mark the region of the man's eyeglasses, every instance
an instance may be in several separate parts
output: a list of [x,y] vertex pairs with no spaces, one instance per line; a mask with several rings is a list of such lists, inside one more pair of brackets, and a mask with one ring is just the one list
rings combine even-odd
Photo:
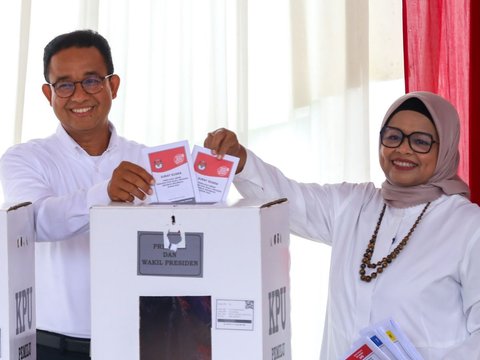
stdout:
[[424,154],[429,152],[434,143],[439,143],[434,140],[432,135],[428,133],[420,132],[414,132],[407,135],[397,128],[388,126],[384,126],[380,133],[381,144],[386,147],[391,148],[396,148],[400,146],[403,142],[405,138],[408,138],[408,142],[411,149],[416,152]]
[[114,74],[110,74],[103,77],[96,75],[91,75],[80,81],[69,81],[61,80],[54,83],[48,83],[54,90],[57,96],[63,98],[67,98],[73,95],[77,83],[80,83],[84,91],[89,94],[94,94],[100,92],[103,88],[103,84],[104,80],[112,76]]

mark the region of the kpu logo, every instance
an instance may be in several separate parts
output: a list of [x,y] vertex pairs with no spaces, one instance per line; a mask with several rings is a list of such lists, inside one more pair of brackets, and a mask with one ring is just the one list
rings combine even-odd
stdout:
[[287,318],[287,306],[286,287],[283,287],[268,293],[269,303],[269,335],[275,334],[280,330],[280,323],[282,330],[285,330]]
[[31,329],[33,320],[33,287],[28,288],[23,290],[15,293],[16,311],[16,333],[17,335],[24,332],[27,328],[27,324],[29,329]]

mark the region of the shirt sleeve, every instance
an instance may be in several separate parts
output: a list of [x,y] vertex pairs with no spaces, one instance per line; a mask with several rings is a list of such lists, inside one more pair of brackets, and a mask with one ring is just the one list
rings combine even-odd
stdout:
[[[51,184],[46,181],[42,164],[27,156],[20,151],[8,151],[2,158],[0,162],[0,175],[6,203],[17,203],[27,201],[32,202],[34,206],[37,241],[54,241],[66,239],[87,231],[89,227],[89,210],[92,205],[109,204],[109,199],[106,189],[109,181],[103,181],[88,188],[79,189],[63,195],[56,194],[54,188],[55,184]],[[63,178],[57,181],[65,181]]]
[[452,349],[444,358],[444,360],[469,359],[480,359],[480,260],[480,246],[479,230],[474,235],[470,244],[466,250],[464,260],[461,271],[462,294],[464,311],[467,316],[467,329],[470,335],[465,341]]
[[264,199],[287,198],[289,203],[290,223],[291,231],[297,235],[307,238],[330,244],[330,234],[334,212],[333,200],[327,187],[321,186],[317,184],[302,184],[288,178],[277,168],[264,162],[248,149],[247,152],[247,160],[244,168],[241,173],[237,174],[234,179],[234,184],[241,195],[245,198],[255,198]]

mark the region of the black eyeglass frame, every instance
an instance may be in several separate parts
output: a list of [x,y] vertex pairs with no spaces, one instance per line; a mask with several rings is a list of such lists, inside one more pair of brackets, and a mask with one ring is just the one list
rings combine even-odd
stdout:
[[[81,80],[77,81],[70,81],[60,80],[54,83],[46,83],[51,86],[56,94],[58,96],[62,98],[67,98],[71,97],[74,93],[76,88],[76,83],[80,83],[82,88],[86,93],[91,94],[95,94],[100,92],[103,88],[103,82],[107,79],[108,79],[114,75],[114,73],[112,73],[105,76],[93,75],[88,76],[85,78]],[[60,83],[67,84],[72,84],[72,91],[70,95],[64,96],[60,95],[57,91],[56,85]],[[92,92],[87,89],[84,84],[87,81],[93,79],[91,78],[96,78],[100,80],[101,85],[98,90]]]
[[[401,129],[394,127],[386,125],[381,129],[380,134],[380,141],[382,145],[388,148],[397,148],[401,146],[406,138],[408,139],[408,143],[410,147],[414,152],[422,154],[426,154],[430,152],[432,148],[432,147],[435,143],[439,143],[438,141],[434,140],[433,135],[425,132],[416,131],[409,134],[408,135],[404,133]],[[429,147],[427,151],[419,151],[415,149],[412,145],[411,140],[411,136],[417,135],[418,134],[425,135],[431,139],[431,142]],[[390,146],[385,144],[383,135],[387,129],[393,129],[397,131],[401,134],[401,138],[398,145],[396,146]]]

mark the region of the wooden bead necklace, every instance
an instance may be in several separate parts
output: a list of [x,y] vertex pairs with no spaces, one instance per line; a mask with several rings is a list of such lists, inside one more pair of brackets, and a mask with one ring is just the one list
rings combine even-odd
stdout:
[[[365,252],[361,263],[359,272],[361,280],[367,282],[371,281],[381,274],[384,270],[399,254],[407,244],[416,227],[419,223],[430,204],[430,202],[428,202],[407,234],[395,249],[388,255],[376,263],[371,263],[371,259],[373,255],[375,247],[377,235],[386,209],[386,203],[384,205],[376,225],[376,227]],[[366,275],[367,268],[376,270],[369,275]]]

